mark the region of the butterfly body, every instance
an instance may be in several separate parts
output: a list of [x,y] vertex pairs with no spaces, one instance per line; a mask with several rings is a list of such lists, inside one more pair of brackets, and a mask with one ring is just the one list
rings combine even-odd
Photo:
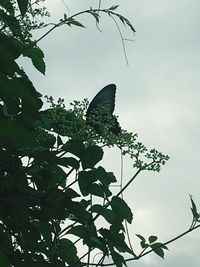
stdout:
[[[112,124],[109,128],[109,132],[112,132],[113,134],[117,134],[121,132],[121,129],[118,122],[116,117],[113,114],[115,106],[116,85],[112,84],[109,84],[99,91],[95,97],[93,98],[88,107],[86,114],[86,120],[88,125],[92,126],[95,131],[99,134],[100,133],[101,133],[100,127],[101,128],[100,124],[101,124],[105,125],[109,123],[110,117],[112,120]],[[98,118],[97,113],[97,111],[101,109],[102,108],[101,118]],[[92,117],[97,119],[96,123],[90,119],[92,118]]]

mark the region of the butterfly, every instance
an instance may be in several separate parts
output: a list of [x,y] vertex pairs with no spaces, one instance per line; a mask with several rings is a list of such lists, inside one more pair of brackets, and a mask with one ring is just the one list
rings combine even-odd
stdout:
[[113,115],[114,110],[115,106],[115,102],[116,86],[115,84],[109,84],[99,91],[95,97],[93,98],[88,107],[86,114],[86,120],[87,124],[91,126],[97,133],[101,132],[100,128],[99,123],[91,122],[93,121],[89,119],[93,116],[95,116],[96,112],[95,112],[98,108],[103,107],[105,110],[102,116],[101,120],[102,124],[106,124],[107,120],[106,120],[110,115],[112,119],[113,120],[112,125],[109,129],[109,133],[110,132],[116,135],[117,135],[121,132],[121,128],[117,120],[116,116]]

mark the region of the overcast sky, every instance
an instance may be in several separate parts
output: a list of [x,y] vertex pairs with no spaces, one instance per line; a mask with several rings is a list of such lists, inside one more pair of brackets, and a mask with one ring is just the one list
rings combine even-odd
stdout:
[[[58,28],[38,44],[43,49],[47,66],[46,77],[42,76],[30,67],[29,71],[36,87],[41,93],[64,98],[67,106],[74,99],[81,100],[85,98],[92,99],[101,88],[110,83],[116,83],[117,89],[115,114],[119,116],[121,126],[139,135],[139,139],[150,148],[154,147],[170,156],[170,160],[163,168],[160,173],[143,173],[127,191],[125,198],[133,210],[134,216],[134,225],[129,229],[135,243],[134,234],[139,233],[147,237],[151,234],[157,235],[160,241],[166,241],[186,230],[190,226],[191,218],[189,194],[192,194],[196,204],[200,206],[200,179],[198,170],[200,155],[200,125],[199,121],[200,107],[200,39],[199,34],[200,18],[199,14],[200,6],[200,0],[124,0],[122,1],[102,1],[102,7],[108,7],[114,4],[120,4],[119,11],[131,21],[136,30],[135,37],[128,29],[119,24],[125,37],[135,40],[132,42],[126,42],[126,50],[129,62],[129,67],[126,63],[119,34],[115,25],[109,17],[104,15],[100,24],[102,33],[98,31],[93,18],[88,15],[81,16],[80,20],[87,28],[66,27]],[[200,230],[196,230],[175,243],[170,245],[164,261],[157,256],[152,254],[137,262],[129,262],[127,266],[145,267],[159,267],[170,266],[195,267],[199,266],[200,256]],[[64,12],[70,15],[93,6],[97,7],[98,1],[65,0],[68,10],[61,0],[48,0],[48,5],[54,21],[62,17]],[[115,152],[111,151],[106,157],[105,166],[112,170],[119,170],[119,160],[114,163],[109,160]],[[125,165],[125,180],[130,178],[133,173],[130,161],[126,160]]]

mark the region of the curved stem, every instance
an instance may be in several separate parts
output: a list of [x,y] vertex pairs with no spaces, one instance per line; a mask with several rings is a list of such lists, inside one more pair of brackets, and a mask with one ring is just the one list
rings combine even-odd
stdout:
[[69,21],[75,17],[81,15],[85,13],[98,12],[105,12],[108,10],[106,9],[86,9],[88,10],[81,11],[71,16],[60,22],[56,24],[49,30],[38,39],[37,38],[36,43],[38,43],[40,41],[50,33],[56,28],[63,25],[68,21]]

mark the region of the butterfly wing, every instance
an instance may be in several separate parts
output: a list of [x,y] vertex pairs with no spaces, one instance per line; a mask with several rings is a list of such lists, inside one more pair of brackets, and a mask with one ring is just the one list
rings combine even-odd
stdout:
[[98,134],[102,132],[101,131],[99,125],[91,122],[89,119],[90,116],[95,113],[95,109],[96,109],[100,106],[101,106],[105,107],[106,111],[106,114],[110,115],[113,117],[114,125],[109,129],[113,134],[117,135],[121,132],[121,128],[117,120],[117,119],[113,114],[115,106],[115,102],[116,86],[115,84],[110,84],[106,86],[101,90],[100,90],[90,103],[86,113],[86,118],[87,124],[93,127]]
[[101,90],[100,90],[90,103],[86,113],[86,117],[90,116],[98,106],[102,106],[105,107],[108,112],[108,113],[112,114],[114,110],[115,105],[115,101],[116,85],[114,84],[110,84],[106,86]]

